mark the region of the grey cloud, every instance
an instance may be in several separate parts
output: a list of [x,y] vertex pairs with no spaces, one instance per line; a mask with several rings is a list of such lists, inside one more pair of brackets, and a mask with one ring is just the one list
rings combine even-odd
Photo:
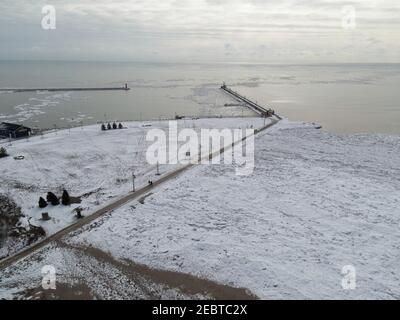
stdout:
[[[400,22],[396,16],[400,11],[400,4],[395,0],[380,1],[376,0],[351,1],[331,0],[285,0],[281,1],[243,0],[130,0],[79,0],[51,0],[57,11],[57,31],[45,31],[40,28],[41,7],[49,1],[9,0],[2,0],[0,4],[0,41],[4,44],[0,48],[0,59],[20,58],[51,59],[88,59],[92,58],[116,60],[145,60],[155,56],[159,59],[183,59],[188,58],[202,60],[225,59],[227,52],[231,60],[242,60],[251,55],[261,61],[292,59],[293,55],[300,57],[318,57],[322,60],[332,58],[332,52],[338,52],[351,43],[346,55],[336,54],[337,59],[347,59],[348,52],[353,52],[360,61],[373,59],[365,45],[374,39],[374,45],[388,62],[400,54],[396,46],[400,32]],[[354,5],[357,11],[357,29],[352,32],[346,32],[341,27],[341,10],[344,5]],[[263,46],[269,50],[262,50]]]

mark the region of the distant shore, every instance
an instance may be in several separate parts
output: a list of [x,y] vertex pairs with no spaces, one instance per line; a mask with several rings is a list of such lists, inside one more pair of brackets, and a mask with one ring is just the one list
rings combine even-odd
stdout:
[[11,92],[15,93],[24,92],[40,92],[42,91],[55,92],[82,91],[128,91],[131,89],[126,85],[123,87],[105,87],[81,88],[10,88],[12,89],[4,88],[0,88],[1,93],[2,92]]

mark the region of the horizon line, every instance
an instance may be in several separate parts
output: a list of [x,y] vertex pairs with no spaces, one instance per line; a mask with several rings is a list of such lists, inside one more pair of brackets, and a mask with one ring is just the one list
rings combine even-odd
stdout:
[[393,65],[400,64],[400,62],[276,62],[264,62],[256,61],[252,62],[246,61],[195,61],[191,62],[179,61],[167,61],[145,60],[90,60],[84,59],[80,60],[64,59],[0,59],[0,62],[62,62],[85,63],[125,63],[158,64],[192,65],[201,64],[209,64],[222,65],[226,64],[249,65]]

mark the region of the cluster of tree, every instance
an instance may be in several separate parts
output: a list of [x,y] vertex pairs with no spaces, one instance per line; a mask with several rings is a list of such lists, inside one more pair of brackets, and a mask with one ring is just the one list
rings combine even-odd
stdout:
[[[43,197],[40,197],[39,202],[39,206],[40,208],[44,208],[47,207],[48,203],[49,203],[54,206],[56,206],[60,204],[60,200],[59,199],[54,193],[50,192],[48,192],[46,197],[46,201]],[[71,200],[69,195],[67,191],[65,190],[64,189],[61,199],[61,203],[66,206],[71,204]]]
[[123,129],[123,127],[122,123],[117,124],[116,122],[113,122],[113,124],[108,123],[107,126],[103,123],[101,126],[101,130],[104,131],[108,130]]
[[8,155],[8,154],[5,148],[3,147],[1,147],[0,150],[0,158],[7,157]]

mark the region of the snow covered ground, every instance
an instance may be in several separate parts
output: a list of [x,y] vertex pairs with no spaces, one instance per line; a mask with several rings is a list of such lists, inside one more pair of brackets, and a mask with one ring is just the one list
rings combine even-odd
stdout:
[[[247,288],[262,298],[316,299],[357,298],[400,299],[400,235],[398,231],[400,196],[400,137],[372,135],[336,135],[316,130],[313,126],[285,121],[272,128],[256,140],[256,167],[254,175],[247,177],[237,177],[229,166],[208,166],[198,167],[154,192],[143,204],[133,203],[115,212],[96,227],[70,238],[74,244],[94,246],[111,253],[119,259],[127,259],[155,267],[189,273],[226,284]],[[341,270],[346,264],[356,267],[356,290],[343,290]]]
[[[173,273],[155,270],[148,270],[144,267],[133,264],[114,260],[104,253],[92,248],[75,247],[60,242],[47,246],[34,256],[0,272],[0,299],[60,299],[64,300],[75,299],[84,300],[98,299],[102,300],[107,299],[207,299],[208,295],[201,292],[186,292],[170,285],[168,279],[174,277]],[[56,290],[43,290],[42,285],[42,275],[41,271],[43,266],[53,266],[56,270]]]
[[[289,122],[285,120],[259,135],[256,140],[256,169],[252,176],[236,176],[230,165],[199,166],[154,190],[142,203],[134,201],[75,232],[65,239],[63,247],[80,248],[96,248],[120,261],[129,261],[159,269],[175,271],[235,287],[246,288],[259,297],[265,299],[400,299],[400,235],[398,231],[400,196],[400,137],[383,135],[337,135],[318,130],[313,125]],[[61,248],[48,246],[37,254],[4,271],[0,278],[0,297],[9,297],[13,290],[40,284],[39,268],[49,262],[59,267],[62,277],[74,279],[65,269],[74,265],[60,253]],[[116,280],[121,277],[104,269],[93,269],[92,265],[80,259],[80,270],[89,269],[86,283],[94,293],[99,291],[89,272],[109,274]],[[342,268],[347,265],[355,266],[356,273],[356,290],[342,289]],[[119,295],[123,298],[136,296],[128,293]],[[33,273],[36,282],[26,281]]]
[[[11,147],[7,141],[3,141],[0,145],[6,147],[10,157],[0,159],[0,173],[1,177],[0,192],[12,199],[21,209],[26,218],[21,221],[23,226],[28,224],[27,220],[31,218],[30,223],[42,226],[49,235],[76,221],[73,209],[80,207],[84,210],[83,215],[88,214],[132,190],[132,171],[137,177],[135,184],[137,188],[155,178],[156,167],[148,164],[145,158],[145,152],[150,142],[146,142],[145,138],[149,129],[160,128],[168,130],[169,121],[125,122],[127,129],[120,130],[100,131],[100,125],[95,125],[64,130],[13,142]],[[178,121],[179,128],[193,128],[197,130],[201,128],[247,128],[251,126],[258,128],[263,125],[263,119],[257,118],[225,118],[223,119],[186,119]],[[38,209],[38,201],[40,196],[45,197],[49,190],[61,197],[63,188],[67,190],[71,196],[81,197],[82,203],[66,207],[60,206]],[[11,247],[7,244],[0,249],[0,258],[13,253],[20,248],[13,242]],[[48,212],[52,220],[47,222],[41,221],[41,212]],[[160,166],[161,173],[175,169],[178,165]],[[24,160],[14,160],[19,156],[23,156]]]

